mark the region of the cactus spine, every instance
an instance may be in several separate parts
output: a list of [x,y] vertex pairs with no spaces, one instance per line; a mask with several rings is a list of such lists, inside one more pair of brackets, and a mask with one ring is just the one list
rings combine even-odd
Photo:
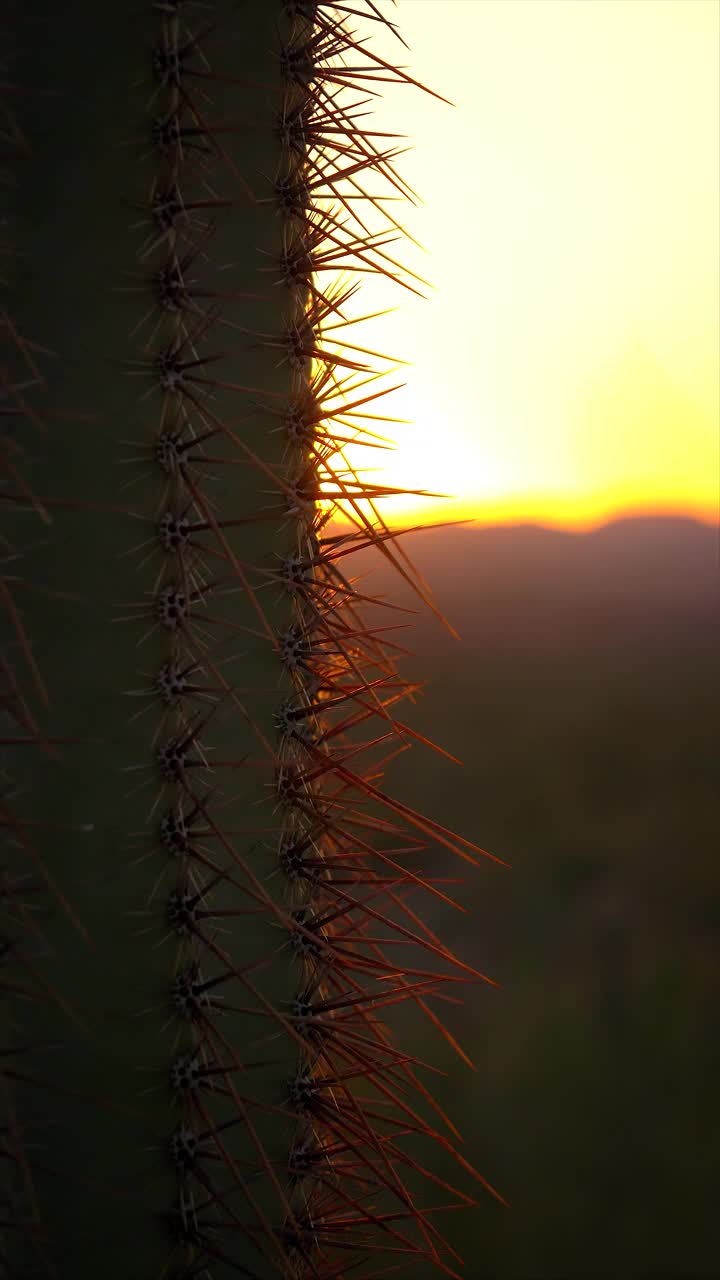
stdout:
[[[427,1170],[415,1140],[440,1143],[468,1173],[452,1125],[433,1104],[419,1058],[397,1046],[381,1021],[384,1008],[411,999],[438,1025],[433,998],[447,984],[476,978],[416,915],[415,890],[441,894],[417,858],[434,841],[471,861],[483,851],[395,801],[382,788],[383,761],[413,739],[393,708],[414,689],[395,671],[391,621],[367,620],[365,588],[352,580],[351,552],[373,544],[425,595],[377,508],[383,487],[362,480],[342,453],[347,443],[369,441],[386,362],[367,351],[351,313],[360,273],[374,270],[415,289],[389,244],[400,233],[386,196],[408,193],[393,164],[399,147],[373,134],[366,105],[383,81],[411,79],[373,54],[368,35],[391,20],[373,3],[141,1],[107,10],[85,0],[71,7],[38,1],[19,23],[3,98],[15,179],[8,224],[19,252],[10,258],[3,362],[7,524],[12,566],[4,582],[12,780],[5,789],[4,931],[10,1011],[2,1074],[8,1212],[3,1251],[7,1276],[191,1278],[373,1276],[429,1260],[450,1274],[456,1263],[437,1226],[435,1208],[471,1199]],[[405,1186],[418,1167],[427,1171],[428,1197],[421,1203]],[[346,512],[345,532],[328,528],[333,505]]]

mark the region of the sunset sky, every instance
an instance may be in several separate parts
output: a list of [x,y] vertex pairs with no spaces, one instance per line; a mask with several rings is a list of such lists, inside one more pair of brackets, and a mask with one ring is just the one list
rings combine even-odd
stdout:
[[398,0],[397,21],[411,53],[387,36],[375,36],[373,48],[457,104],[453,108],[410,88],[385,88],[373,127],[406,133],[413,148],[397,165],[425,203],[418,209],[398,205],[404,224],[428,251],[408,250],[403,259],[435,286],[428,302],[369,284],[363,288],[362,311],[395,304],[397,313],[363,325],[362,341],[412,363],[402,374],[408,386],[386,402],[387,411],[414,422],[394,431],[398,451],[369,458],[366,448],[352,455],[357,466],[380,466],[379,482],[453,493],[454,502],[407,499],[382,506],[389,519],[414,521],[475,517],[484,524],[513,520],[587,528],[619,513],[674,512],[717,518],[720,315],[719,223],[720,217],[720,5],[714,0]]

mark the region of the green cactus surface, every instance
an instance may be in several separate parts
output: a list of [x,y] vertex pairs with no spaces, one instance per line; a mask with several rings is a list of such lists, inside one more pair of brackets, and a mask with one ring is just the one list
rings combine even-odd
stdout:
[[[0,1274],[19,1280],[333,1279],[408,1274],[429,1261],[451,1276],[462,1264],[444,1238],[441,1209],[470,1205],[486,1185],[461,1154],[459,1133],[431,1098],[432,1073],[385,1025],[399,1001],[412,1001],[441,1033],[439,996],[482,978],[423,923],[421,897],[446,892],[423,867],[423,852],[439,848],[472,864],[484,851],[393,799],[382,778],[388,759],[414,743],[398,705],[417,691],[396,669],[398,613],[353,577],[352,552],[373,546],[435,607],[381,511],[383,485],[352,468],[346,446],[374,442],[393,362],[369,350],[353,299],[368,271],[417,292],[419,280],[402,267],[397,197],[413,198],[394,165],[402,143],[373,131],[372,103],[388,81],[417,92],[391,6],[311,0],[138,0],[110,4],[29,0],[2,31],[3,287],[0,381],[3,437],[3,895],[3,1218]],[[433,1173],[433,1146],[455,1158],[458,1186]],[[393,36],[400,66],[372,52],[378,28]]]

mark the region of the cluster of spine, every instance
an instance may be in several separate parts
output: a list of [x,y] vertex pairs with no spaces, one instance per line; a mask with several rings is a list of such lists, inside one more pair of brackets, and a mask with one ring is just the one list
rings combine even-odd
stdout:
[[[394,255],[403,230],[393,213],[398,198],[415,198],[394,166],[401,149],[394,137],[373,130],[369,108],[385,82],[417,82],[373,53],[368,37],[380,24],[401,39],[373,0],[345,4],[284,0],[276,13],[275,83],[258,82],[257,104],[272,102],[277,161],[263,191],[226,142],[258,124],[217,114],[231,99],[235,71],[220,19],[209,4],[155,0],[148,121],[140,147],[152,174],[139,222],[138,268],[126,289],[145,298],[125,373],[143,379],[137,417],[151,427],[131,459],[159,498],[137,564],[145,585],[142,603],[124,616],[159,662],[140,691],[149,754],[133,767],[152,779],[147,829],[139,838],[153,887],[145,904],[174,956],[160,1017],[169,1052],[162,1089],[171,1101],[162,1159],[175,1173],[174,1203],[147,1205],[171,1242],[162,1280],[282,1277],[297,1280],[407,1273],[426,1260],[451,1275],[459,1261],[436,1225],[437,1213],[473,1201],[429,1168],[418,1141],[435,1144],[484,1186],[459,1150],[460,1135],[430,1095],[424,1062],[396,1044],[383,1012],[410,1000],[464,1057],[434,1008],[460,982],[487,980],[455,957],[422,920],[419,894],[449,901],[442,881],[422,872],[422,852],[435,844],[471,863],[484,851],[389,796],[381,781],[389,759],[422,737],[395,714],[398,704],[418,691],[396,671],[398,613],[352,578],[352,552],[374,547],[432,609],[431,599],[378,507],[391,488],[363,478],[350,459],[383,437],[382,398],[391,392],[393,361],[363,346],[355,299],[362,277],[373,272],[414,293],[422,283]],[[234,289],[232,264],[218,263],[212,248],[241,206],[265,210],[277,231],[271,257],[258,253],[255,287]],[[264,720],[235,665],[245,646],[265,646],[264,677],[277,702]],[[250,348],[279,373],[255,385],[233,379],[233,350]],[[262,421],[272,444],[266,455],[248,444],[243,424]],[[281,298],[281,326],[272,333],[252,320]],[[252,755],[232,754],[233,728],[256,745]],[[424,1174],[427,1196],[409,1192]]]

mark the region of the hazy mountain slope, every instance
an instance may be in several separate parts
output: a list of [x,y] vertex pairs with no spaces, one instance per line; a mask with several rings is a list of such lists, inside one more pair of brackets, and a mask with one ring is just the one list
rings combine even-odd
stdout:
[[[614,522],[592,532],[577,534],[531,526],[487,528],[462,527],[424,530],[404,535],[398,543],[431,585],[437,604],[475,654],[504,647],[529,652],[641,643],[654,647],[665,642],[661,631],[668,626],[703,645],[718,611],[718,530],[692,520],[636,518]],[[372,583],[396,603],[417,608],[417,602],[374,552],[354,558],[356,571],[372,570]],[[421,609],[405,639],[418,654],[451,652],[460,660],[441,627],[430,619]]]

